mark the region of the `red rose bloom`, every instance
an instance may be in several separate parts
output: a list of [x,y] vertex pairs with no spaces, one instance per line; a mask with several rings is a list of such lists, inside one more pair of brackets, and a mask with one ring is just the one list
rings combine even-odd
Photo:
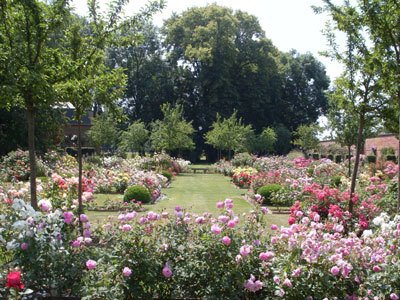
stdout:
[[19,288],[21,291],[24,287],[24,285],[25,284],[21,283],[21,272],[17,271],[19,272],[12,272],[7,275],[7,278],[6,287],[15,288]]

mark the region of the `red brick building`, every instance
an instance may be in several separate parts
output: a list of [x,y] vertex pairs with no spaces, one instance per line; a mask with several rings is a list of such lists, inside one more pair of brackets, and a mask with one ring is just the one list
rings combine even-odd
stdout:
[[[399,154],[399,141],[397,135],[393,134],[384,134],[374,138],[370,138],[366,139],[363,150],[363,154],[370,155],[374,155],[373,148],[376,149],[376,153],[377,157],[380,157],[382,148],[392,147],[395,151],[396,156],[400,155]],[[327,154],[328,151],[336,146],[338,149],[341,145],[336,144],[335,141],[323,141],[319,143],[320,149],[320,154]],[[352,151],[353,156],[355,152],[355,148],[353,145]]]
[[364,148],[364,153],[367,155],[373,155],[373,147],[377,148],[376,149],[376,153],[377,157],[381,157],[381,149],[386,147],[392,147],[395,151],[397,157],[399,153],[399,141],[396,135],[392,134],[384,134],[386,135],[381,135],[377,137],[373,138],[366,139],[365,145]]

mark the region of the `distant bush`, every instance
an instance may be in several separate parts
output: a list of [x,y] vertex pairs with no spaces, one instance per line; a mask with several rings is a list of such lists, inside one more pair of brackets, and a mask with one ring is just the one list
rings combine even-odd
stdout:
[[254,162],[254,157],[252,156],[247,152],[242,152],[244,153],[239,153],[235,155],[233,159],[231,161],[232,165],[237,167],[242,166],[252,166]]
[[386,158],[387,161],[397,162],[397,159],[395,155],[387,155]]
[[272,204],[271,197],[273,193],[276,193],[280,191],[281,190],[281,186],[277,184],[269,184],[263,186],[258,189],[257,193],[263,197],[263,204],[267,205],[271,205]]
[[393,147],[389,146],[390,147],[384,147],[381,149],[381,153],[382,157],[390,156],[394,156],[395,155],[395,151]]
[[170,183],[172,179],[172,174],[168,171],[167,170],[163,170],[162,173],[163,176],[167,178]]
[[330,187],[335,188],[339,187],[341,184],[341,176],[333,176],[330,181]]
[[368,156],[367,157],[367,162],[370,163],[376,163],[376,156],[374,155],[370,155]]
[[129,187],[125,192],[123,200],[125,201],[123,202],[129,202],[133,200],[133,198],[137,202],[139,201],[144,204],[150,202],[151,198],[150,192],[144,187],[140,185],[136,185],[136,186]]
[[308,176],[311,177],[312,177],[312,176],[314,173],[314,168],[309,168],[307,171]]

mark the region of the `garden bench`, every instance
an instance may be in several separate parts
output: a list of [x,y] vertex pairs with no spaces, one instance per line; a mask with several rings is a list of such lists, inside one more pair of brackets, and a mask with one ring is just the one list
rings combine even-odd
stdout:
[[204,174],[206,174],[208,170],[208,168],[192,168],[193,172],[196,173],[196,171],[203,171]]

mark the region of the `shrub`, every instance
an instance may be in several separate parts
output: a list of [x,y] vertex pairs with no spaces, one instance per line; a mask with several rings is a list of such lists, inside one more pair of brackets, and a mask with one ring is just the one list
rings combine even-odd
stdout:
[[393,147],[389,146],[390,147],[384,147],[381,149],[381,153],[382,157],[390,156],[391,155],[395,155],[395,151]]
[[319,154],[315,153],[313,155],[312,153],[312,158],[316,160],[320,159],[319,158]]
[[397,160],[396,156],[394,155],[387,155],[386,158],[387,162],[388,161],[396,162]]
[[368,158],[367,159],[368,163],[376,163],[376,156],[374,155],[370,155],[366,157]]
[[18,180],[26,180],[30,177],[29,158],[29,152],[18,149],[9,153],[4,158],[2,162],[2,166],[3,170],[2,171],[5,176],[7,181]]
[[254,158],[249,153],[245,152],[241,153],[239,153],[235,155],[231,162],[233,163],[231,164],[237,167],[244,166],[252,166],[254,162]]
[[163,170],[162,173],[163,176],[167,178],[169,182],[171,182],[172,176],[172,175],[169,171],[165,170]]
[[330,187],[339,187],[341,183],[341,176],[333,176],[330,181]]
[[263,197],[263,204],[270,205],[271,203],[271,197],[273,193],[276,193],[280,191],[281,190],[281,186],[277,184],[267,184],[269,185],[265,185],[258,189],[257,193]]
[[341,163],[342,161],[342,156],[341,155],[337,155],[335,158],[335,162],[337,163]]
[[129,187],[125,192],[124,197],[124,202],[128,202],[134,199],[142,203],[149,203],[151,199],[151,196],[149,191],[144,187],[140,185],[136,185],[136,186]]

